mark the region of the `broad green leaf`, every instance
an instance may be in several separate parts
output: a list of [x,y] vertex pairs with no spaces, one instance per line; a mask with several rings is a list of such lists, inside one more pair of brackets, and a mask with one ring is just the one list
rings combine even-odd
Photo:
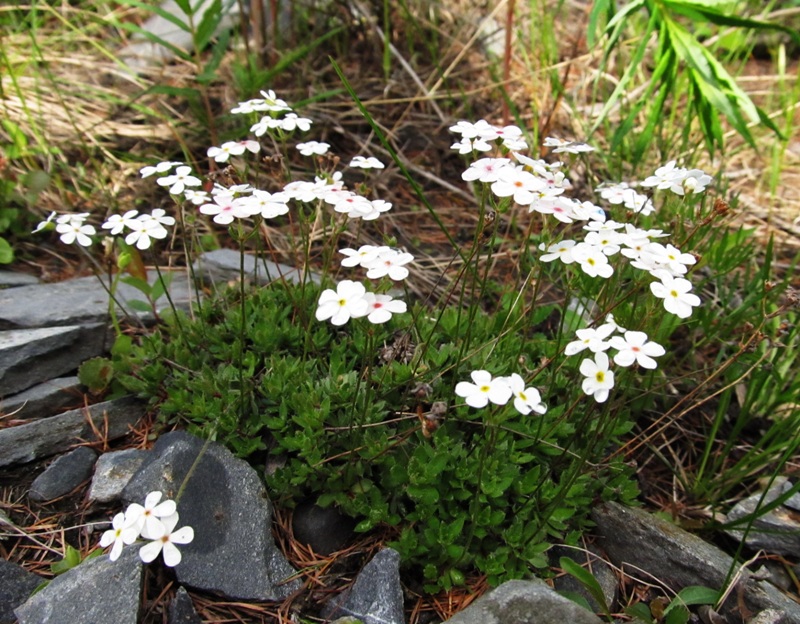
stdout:
[[165,294],[166,290],[172,282],[175,273],[162,273],[152,286],[150,290],[150,296],[154,301],[157,300]]
[[12,262],[14,258],[14,254],[13,249],[6,239],[0,236],[0,264],[8,264]]
[[560,557],[559,564],[562,569],[581,583],[594,599],[600,607],[605,615],[610,616],[610,609],[606,601],[604,593],[596,578],[587,570],[572,559],[568,557]]
[[221,0],[213,0],[203,13],[202,18],[195,31],[193,39],[197,49],[202,50],[207,46],[213,36],[223,17],[222,6]]
[[152,312],[152,307],[149,303],[139,300],[126,300],[126,306],[129,307],[135,311],[142,312]]
[[122,278],[119,280],[135,288],[141,292],[146,295],[150,295],[151,291],[151,286],[144,280],[138,277],[130,275]]

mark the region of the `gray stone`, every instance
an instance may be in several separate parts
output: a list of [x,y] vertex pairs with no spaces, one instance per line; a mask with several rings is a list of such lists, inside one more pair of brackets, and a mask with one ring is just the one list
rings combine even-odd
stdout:
[[20,566],[0,558],[0,624],[13,624],[17,621],[13,610],[26,601],[37,586],[42,583],[43,579]]
[[108,503],[119,500],[125,487],[149,454],[149,451],[134,449],[126,449],[120,451],[110,452],[102,454],[96,463],[94,475],[89,491],[88,498],[89,502]]
[[403,596],[399,573],[400,556],[398,552],[389,548],[380,551],[362,570],[351,587],[341,596],[335,599],[324,609],[323,615],[327,618],[346,616],[356,617],[366,624],[404,624]]
[[[597,526],[595,531],[600,538],[598,544],[607,554],[610,560],[619,567],[632,566],[653,576],[676,592],[688,586],[697,585],[718,589],[723,587],[731,569],[739,570],[730,557],[714,546],[666,521],[640,510],[612,503],[596,506],[591,515]],[[738,613],[737,596],[741,593],[742,605],[751,612],[774,609],[785,614],[778,624],[800,624],[800,606],[783,594],[769,582],[757,580],[746,570],[742,570],[737,586],[732,593],[734,597],[723,604],[719,613],[736,621],[741,621],[742,615]]]
[[34,386],[22,392],[15,394],[0,402],[0,414],[11,415],[18,420],[28,420],[49,417],[70,406],[76,406],[82,404],[82,388],[77,376],[54,378]]
[[[743,539],[747,545],[755,550],[763,549],[769,553],[800,557],[800,523],[797,518],[797,513],[788,506],[796,503],[790,498],[786,506],[781,505],[765,513],[759,512],[745,535],[745,529],[749,522],[744,520],[737,529],[727,529],[726,533],[739,541]],[[774,501],[793,486],[785,477],[775,479],[769,491],[752,495],[736,504],[727,515],[727,522],[731,523],[750,515]]]
[[39,502],[51,501],[66,495],[79,486],[90,477],[98,454],[92,448],[81,446],[61,456],[54,461],[33,481],[29,493],[29,497],[32,501]]
[[[602,589],[606,605],[613,612],[618,590],[618,579],[614,571],[604,560],[596,548],[590,546],[588,551],[562,546],[556,546],[547,551],[551,566],[558,567],[560,559],[564,557],[571,559],[586,569],[595,579]],[[574,577],[568,574],[554,578],[553,582],[554,588],[560,592],[571,592],[582,596],[596,613],[602,611],[601,607],[587,589]]]
[[44,588],[15,610],[20,624],[137,624],[140,601],[142,574],[143,567],[136,548],[124,549],[119,559],[113,562],[105,555],[86,561],[55,578]]
[[[89,276],[55,283],[26,286],[8,290],[0,290],[0,329],[9,329],[73,325],[107,321],[109,309],[109,294],[98,278]],[[187,275],[182,271],[175,275],[169,289],[173,301],[178,308],[187,308],[194,299],[193,289],[189,287]],[[146,300],[142,293],[130,285],[120,282],[115,298],[124,306],[130,300]],[[132,317],[141,321],[153,320],[152,312],[136,312],[127,305],[126,310]],[[157,302],[157,309],[162,312],[171,308],[165,294]],[[149,283],[153,284],[158,274],[154,271],[149,271],[148,276]]]
[[[202,254],[195,263],[194,268],[196,276],[208,282],[216,284],[230,282],[238,280],[240,276],[240,264],[241,260],[239,252],[228,249],[219,249]],[[295,268],[253,256],[248,254],[244,256],[244,265],[245,279],[255,284],[262,285],[283,279],[293,283],[299,283],[303,277],[302,272]],[[316,283],[320,283],[320,277],[315,274],[310,274],[310,279]]]
[[535,579],[535,581],[508,581],[482,597],[447,621],[449,624],[603,624],[599,618],[582,607],[558,594],[543,582]]
[[0,466],[23,463],[62,452],[81,442],[92,442],[100,440],[112,440],[126,435],[144,414],[144,404],[132,398],[123,398],[96,404],[85,408],[69,411],[59,415],[21,425],[0,430]]
[[180,587],[170,604],[168,624],[202,624],[202,621],[195,610],[191,598],[185,588]]
[[295,540],[310,547],[315,553],[326,556],[343,548],[352,537],[356,523],[354,519],[343,514],[333,507],[323,508],[311,503],[304,503],[295,508],[292,518],[292,529]]
[[13,395],[42,382],[55,378],[77,369],[81,363],[87,359],[100,355],[106,347],[107,331],[105,324],[94,324],[89,326],[77,325],[4,331],[0,332],[0,396]]
[[261,478],[249,464],[235,457],[225,448],[215,443],[207,443],[184,432],[172,432],[161,436],[152,449],[152,453],[124,490],[123,497],[126,502],[142,503],[149,492],[157,490],[177,502],[182,526],[188,525],[194,528],[194,541],[180,549],[184,558],[175,569],[179,583],[201,590],[219,592],[231,598],[266,601],[283,599],[301,586],[299,580],[287,580],[296,573],[277,548],[271,534],[272,509]]
[[779,624],[784,616],[780,611],[769,609],[759,613],[750,620],[748,624]]
[[23,273],[8,271],[0,271],[0,288],[10,288],[40,283],[39,280],[35,276]]
[[345,616],[334,620],[329,624],[364,624],[363,621],[357,618],[349,616]]

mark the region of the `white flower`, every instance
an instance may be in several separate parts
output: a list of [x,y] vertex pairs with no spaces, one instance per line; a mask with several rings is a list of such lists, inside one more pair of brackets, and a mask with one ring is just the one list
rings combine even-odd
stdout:
[[541,402],[541,396],[538,390],[532,387],[525,387],[525,383],[522,377],[518,373],[514,373],[510,376],[505,378],[514,398],[514,406],[521,414],[526,415],[533,411],[539,414],[544,414],[548,408]]
[[641,186],[648,187],[653,187],[662,190],[678,187],[682,190],[681,183],[684,179],[688,170],[676,166],[676,161],[672,160],[665,165],[656,169],[654,175],[648,177],[641,182]]
[[539,245],[539,249],[547,252],[539,258],[543,262],[550,262],[559,259],[564,263],[567,264],[574,262],[574,258],[572,256],[572,250],[575,246],[577,242],[570,240],[566,240],[561,242],[552,244],[545,249],[544,244]]
[[580,372],[585,378],[582,384],[582,389],[585,394],[592,395],[595,400],[600,403],[605,402],[609,395],[609,391],[614,385],[614,373],[609,370],[609,362],[608,357],[604,352],[595,353],[595,360],[584,359],[580,366]]
[[500,170],[496,181],[492,183],[491,188],[492,192],[499,197],[507,197],[511,196],[517,204],[524,205],[529,205],[533,203],[542,191],[546,189],[546,183],[540,178],[526,171],[509,167],[505,167]]
[[157,184],[161,186],[170,186],[169,191],[171,195],[175,195],[182,194],[186,187],[201,186],[201,179],[191,175],[192,171],[190,166],[178,166],[174,174],[162,177],[157,180]]
[[666,353],[664,347],[652,341],[648,342],[648,337],[644,332],[634,331],[626,331],[623,336],[612,336],[609,342],[612,348],[619,350],[613,359],[615,363],[621,366],[626,367],[631,365],[635,362],[644,368],[649,369],[656,369],[657,363],[651,358],[661,356]]
[[691,293],[692,285],[688,280],[681,278],[676,278],[664,271],[659,273],[660,282],[654,282],[650,284],[650,289],[655,296],[664,300],[664,308],[669,312],[676,315],[680,318],[687,318],[691,316],[693,307],[699,306],[701,302],[698,296]]
[[712,182],[712,177],[706,174],[701,170],[697,169],[693,169],[686,172],[685,178],[682,180],[679,191],[676,184],[669,188],[674,192],[680,195],[687,193],[699,194],[704,191],[707,186]]
[[176,513],[176,503],[170,499],[160,502],[163,494],[159,491],[151,491],[146,497],[144,507],[133,502],[126,511],[126,523],[134,528],[146,539],[155,539],[169,532],[165,530],[163,519]]
[[296,145],[296,149],[304,156],[321,155],[326,154],[330,147],[329,143],[313,141],[308,142],[300,143]]
[[130,229],[131,227],[129,223],[131,221],[137,216],[138,212],[137,210],[131,210],[121,215],[112,215],[100,226],[104,229],[109,229],[109,235],[115,235],[120,234],[126,227]]
[[150,543],[143,546],[139,551],[139,556],[143,562],[150,563],[157,557],[159,553],[163,553],[164,564],[169,567],[173,567],[179,564],[181,560],[181,554],[176,545],[177,544],[183,545],[192,542],[194,538],[194,531],[189,525],[175,531],[179,518],[178,513],[174,513],[162,519],[162,533],[152,539]]
[[370,200],[371,211],[365,214],[358,214],[362,219],[368,221],[377,219],[382,213],[392,209],[392,203],[380,199]]
[[244,140],[242,141],[231,141],[223,143],[220,147],[210,147],[207,151],[207,156],[214,159],[216,162],[221,163],[227,162],[231,156],[238,156],[244,154],[245,150],[255,154],[260,151],[260,145],[257,141],[251,140]]
[[96,230],[92,225],[86,224],[79,220],[72,220],[65,223],[57,223],[56,230],[60,235],[61,242],[65,244],[71,244],[77,241],[78,244],[85,247],[91,246],[92,242],[91,236],[96,234]]
[[366,288],[360,283],[349,280],[343,280],[337,284],[337,290],[327,289],[321,294],[315,316],[317,320],[322,321],[330,319],[332,324],[338,326],[344,325],[351,318],[356,318],[364,316],[368,313],[369,304],[365,298]]
[[594,353],[605,352],[611,344],[606,340],[616,327],[609,324],[604,324],[597,328],[586,328],[577,330],[576,333],[578,339],[567,344],[565,348],[565,354],[569,356],[576,354],[587,348]]
[[303,118],[294,113],[288,113],[284,118],[280,119],[263,118],[262,122],[266,119],[266,124],[268,128],[275,129],[280,129],[286,132],[290,132],[298,129],[304,132],[310,130],[311,124],[313,123],[311,119]]
[[110,561],[116,561],[119,557],[122,551],[124,545],[130,545],[138,538],[139,534],[136,528],[132,526],[127,522],[125,513],[120,512],[113,517],[112,524],[112,528],[106,531],[102,534],[99,545],[103,548],[113,544],[109,557]]
[[571,141],[567,141],[552,137],[546,137],[542,146],[547,147],[553,147],[552,153],[566,153],[577,154],[595,151],[595,148],[585,143]]
[[139,216],[138,219],[143,220],[152,220],[163,226],[166,225],[170,225],[170,226],[175,224],[175,220],[172,216],[166,215],[166,211],[162,209],[153,209],[150,215],[143,214]]
[[41,221],[37,226],[31,233],[35,234],[42,231],[48,227],[51,222],[57,217],[57,212],[52,211],[45,221]]
[[220,193],[213,196],[213,203],[204,204],[198,209],[202,214],[213,215],[213,221],[219,224],[224,225],[230,224],[235,219],[247,218],[251,215],[246,202],[240,201],[231,194]]
[[470,154],[475,151],[482,152],[490,151],[492,148],[490,144],[481,138],[470,139],[466,137],[451,145],[451,149],[458,151],[462,155]]
[[157,173],[165,173],[170,171],[173,167],[184,164],[180,162],[167,161],[161,162],[154,166],[146,166],[140,169],[140,173],[143,179]]
[[374,157],[364,157],[359,155],[353,157],[348,166],[355,168],[372,169],[370,168],[381,169],[385,168],[385,166],[381,161]]
[[497,405],[505,405],[512,396],[512,391],[505,378],[501,377],[493,379],[490,373],[484,370],[476,370],[471,373],[472,382],[459,382],[455,388],[456,395],[462,397],[469,406],[476,408],[485,407],[490,401]]
[[367,320],[374,324],[381,324],[390,320],[393,314],[405,313],[407,310],[407,306],[405,302],[398,300],[394,300],[391,296],[367,292],[364,297],[368,304],[367,313]]
[[348,257],[341,261],[341,266],[349,267],[353,267],[361,265],[363,267],[367,266],[373,261],[377,259],[381,253],[390,251],[390,248],[386,246],[363,245],[357,250],[350,248],[343,248],[338,252]]
[[609,263],[607,257],[602,250],[587,243],[578,243],[572,250],[572,256],[575,261],[580,264],[581,269],[587,274],[593,277],[609,278],[613,273],[613,268]]
[[505,167],[513,166],[512,160],[505,158],[482,158],[470,164],[468,169],[463,172],[461,177],[465,181],[473,181],[478,180],[481,182],[488,183],[496,181],[500,170]]
[[473,124],[467,121],[459,121],[456,125],[449,127],[450,131],[460,135],[464,138],[469,139],[474,139],[479,137],[484,140],[494,140],[499,136],[497,127],[490,124],[485,120],[481,119]]
[[286,202],[289,198],[286,194],[281,192],[273,194],[266,191],[255,189],[249,197],[243,197],[233,201],[242,209],[252,215],[260,215],[263,219],[268,219],[289,213],[289,208]]
[[387,275],[392,281],[399,281],[404,279],[409,275],[409,271],[404,265],[414,260],[413,254],[392,249],[388,249],[380,253],[378,257],[367,264],[362,266],[368,269],[366,276],[370,279],[378,279]]
[[205,191],[200,191],[192,189],[184,189],[184,198],[191,203],[198,206],[209,201],[211,197],[209,193]]

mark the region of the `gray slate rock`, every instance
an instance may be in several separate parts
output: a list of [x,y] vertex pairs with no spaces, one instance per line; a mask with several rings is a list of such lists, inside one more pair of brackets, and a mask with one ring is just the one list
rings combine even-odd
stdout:
[[[800,520],[797,513],[789,506],[797,503],[791,499],[796,498],[797,493],[784,504],[766,513],[761,513],[753,522],[745,538],[744,528],[725,530],[729,535],[740,541],[744,538],[747,545],[755,550],[763,549],[769,553],[785,555],[793,557],[800,556]],[[793,486],[786,478],[778,478],[773,482],[772,487],[765,493],[757,493],[737,503],[727,514],[727,523],[739,520],[772,502]]]
[[294,538],[299,542],[310,547],[315,553],[326,556],[338,550],[342,549],[353,536],[356,523],[354,519],[343,514],[334,507],[323,508],[311,503],[303,503],[295,508],[292,518],[292,529]]
[[[195,275],[207,282],[215,284],[238,281],[240,274],[240,265],[241,259],[238,251],[227,249],[217,249],[203,254],[197,259],[194,265]],[[245,279],[253,284],[264,285],[279,280],[284,279],[292,283],[298,283],[302,281],[303,275],[301,271],[288,265],[278,264],[268,260],[250,255],[245,255],[244,260]],[[312,273],[309,278],[316,283],[320,283],[320,277]]]
[[159,490],[168,498],[174,499],[191,470],[178,505],[181,526],[193,526],[195,537],[193,542],[181,548],[183,559],[175,570],[179,583],[201,590],[219,592],[231,598],[266,601],[283,599],[300,587],[300,580],[286,581],[296,573],[277,548],[271,534],[272,508],[262,481],[253,468],[244,461],[236,458],[225,448],[213,442],[204,448],[205,442],[184,432],[172,432],[161,436],[153,447],[152,453],[123,491],[124,501],[141,503],[150,491]]
[[68,407],[82,404],[82,387],[77,376],[71,376],[52,379],[34,386],[22,392],[15,394],[0,402],[0,414],[14,414],[13,419],[29,420],[49,417]]
[[[614,571],[603,559],[599,552],[593,546],[589,546],[589,552],[563,546],[556,546],[547,551],[551,566],[558,567],[560,559],[564,557],[571,559],[586,569],[595,578],[602,589],[606,604],[613,613],[618,591],[618,579]],[[595,613],[601,612],[601,607],[581,583],[571,575],[566,574],[553,579],[554,588],[560,592],[573,592],[585,598]]]
[[126,548],[117,561],[111,562],[105,554],[84,562],[52,580],[48,585],[15,610],[21,624],[137,624],[140,600],[143,567],[136,548]]
[[[599,543],[614,564],[621,567],[628,564],[651,574],[677,592],[687,586],[698,585],[717,589],[722,587],[733,564],[732,558],[714,546],[668,522],[638,509],[625,507],[615,503],[607,503],[594,508],[592,518],[597,525],[596,532],[600,538]],[[778,624],[800,624],[800,606],[783,594],[769,582],[755,580],[748,571],[743,570],[738,587],[732,592],[733,598],[725,602],[719,612],[735,621],[742,621],[738,610],[736,597],[740,587],[745,607],[751,612],[774,609],[784,614]]]
[[448,624],[603,624],[599,618],[582,607],[558,594],[542,581],[508,581],[477,600],[471,605],[448,620]]
[[88,496],[89,502],[108,503],[118,500],[122,495],[124,488],[149,455],[149,451],[134,449],[127,449],[119,451],[103,453],[96,463],[94,474]]
[[0,466],[23,463],[62,452],[81,442],[93,442],[99,439],[94,431],[99,431],[104,440],[112,440],[126,435],[145,413],[143,404],[131,397],[104,402],[80,409],[68,411],[56,416],[5,429],[0,429]]
[[[0,332],[0,396],[13,395],[42,382],[50,380],[77,369],[81,363],[87,359],[100,355],[106,349],[107,329],[105,324],[96,323],[91,325],[73,325],[4,331]],[[0,311],[4,304],[0,301]],[[17,289],[13,292],[19,292],[23,289]],[[48,307],[54,307],[52,301]],[[0,291],[1,298],[5,291]]]
[[362,620],[364,624],[404,624],[403,596],[399,573],[400,554],[389,547],[380,551],[360,572],[351,588],[324,609],[323,614],[326,618],[349,616]]
[[29,497],[32,501],[39,502],[51,501],[67,494],[79,486],[91,476],[94,465],[97,459],[97,453],[89,447],[81,446],[59,457],[54,461],[33,481],[29,493]]
[[0,624],[14,624],[17,620],[13,610],[24,603],[29,597],[33,591],[43,580],[39,576],[28,571],[22,567],[0,558]]
[[202,621],[194,608],[191,598],[185,588],[180,587],[170,604],[168,620],[169,624],[202,624]]
[[39,283],[39,279],[32,275],[10,271],[0,271],[0,288],[9,288],[35,284]]
[[[97,277],[90,276],[55,283],[31,285],[8,290],[0,290],[0,329],[10,329],[59,326],[107,322],[109,295]],[[169,291],[175,305],[186,309],[195,296],[189,286],[186,274],[180,271],[173,279]],[[141,292],[126,284],[119,283],[116,299],[124,305],[126,301],[146,299]],[[127,309],[132,316],[143,321],[153,320],[153,313],[136,313],[131,309]],[[170,306],[165,295],[156,302],[159,311],[167,310]],[[153,284],[158,274],[152,270],[148,274],[148,283]]]

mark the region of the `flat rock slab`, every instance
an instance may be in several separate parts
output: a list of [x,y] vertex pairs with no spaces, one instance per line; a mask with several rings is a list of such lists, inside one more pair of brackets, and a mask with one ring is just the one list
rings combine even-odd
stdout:
[[0,624],[14,624],[17,620],[13,610],[26,601],[34,590],[44,579],[11,562],[0,558]]
[[[239,252],[228,249],[219,249],[202,254],[195,263],[194,268],[196,276],[208,282],[215,283],[235,281],[239,279],[242,259]],[[303,273],[297,269],[287,265],[275,263],[265,259],[246,254],[243,259],[245,279],[253,283],[262,285],[281,280],[285,280],[292,283],[300,283],[303,278]],[[312,281],[319,283],[320,277],[313,273],[308,275]]]
[[95,323],[90,325],[65,325],[54,327],[0,331],[0,396],[14,395],[35,385],[55,378],[76,370],[83,361],[102,354],[105,349],[107,340],[107,330],[105,324]]
[[22,392],[15,394],[0,402],[0,414],[7,415],[13,415],[13,419],[24,420],[38,419],[51,416],[68,407],[76,407],[83,403],[82,387],[77,376],[71,376],[52,379],[36,385]]
[[[668,522],[639,509],[625,507],[615,503],[608,503],[594,508],[591,516],[597,526],[596,533],[600,537],[599,546],[605,550],[610,560],[617,566],[647,571],[676,592],[687,586],[698,585],[718,589],[722,589],[733,564],[732,558],[714,546]],[[744,614],[738,612],[737,598],[740,591],[745,608],[751,613],[772,609],[783,614],[778,624],[800,624],[800,606],[767,581],[758,581],[746,570],[742,570],[740,579],[730,597],[722,606],[719,612],[735,621],[742,621]]]
[[[107,321],[109,309],[109,294],[97,277],[90,276],[55,283],[24,286],[0,291],[0,329],[9,329],[73,325]],[[169,292],[175,305],[185,309],[194,298],[193,289],[189,288],[188,278],[183,270],[173,277]],[[116,298],[124,305],[131,300],[142,301],[146,299],[140,291],[124,283],[119,283]],[[157,307],[160,312],[170,308],[166,295],[157,300]],[[152,319],[152,313],[136,313],[136,317],[142,320]],[[148,283],[153,284],[158,274],[152,270],[148,275]],[[126,308],[133,316],[134,310]]]
[[142,573],[143,567],[136,548],[124,549],[119,559],[112,563],[106,554],[84,562],[52,580],[48,585],[15,610],[20,624],[137,624],[140,601]]
[[29,498],[35,502],[44,502],[56,499],[67,494],[89,479],[92,474],[92,470],[97,459],[97,453],[89,447],[82,446],[60,456],[47,467],[32,483],[29,493]]
[[39,279],[32,275],[10,271],[0,271],[0,288],[8,288],[29,285],[39,283]]
[[602,624],[602,620],[592,613],[566,598],[558,594],[542,581],[508,581],[477,600],[471,605],[448,620],[446,624]]
[[252,467],[216,443],[208,443],[185,432],[172,432],[161,436],[151,450],[152,457],[144,463],[123,492],[125,503],[142,503],[149,492],[157,490],[174,501],[181,490],[180,500],[176,500],[181,526],[191,526],[194,530],[194,541],[181,548],[182,561],[174,570],[180,583],[200,590],[219,592],[230,598],[265,601],[282,600],[300,587],[300,580],[288,581],[296,573],[274,543],[271,532],[272,508],[262,480]]
[[88,496],[89,502],[108,503],[118,500],[122,495],[124,488],[149,455],[149,451],[137,449],[126,449],[118,451],[105,453],[101,455],[96,464],[94,474]]
[[13,464],[24,463],[65,451],[82,442],[93,442],[102,439],[109,440],[125,436],[145,413],[144,405],[135,399],[125,398],[96,404],[85,408],[65,412],[59,415],[0,430],[0,467]]
[[360,572],[351,588],[324,610],[325,617],[330,618],[342,616],[352,616],[366,624],[404,624],[403,597],[399,571],[400,557],[398,552],[389,547],[380,551]]

